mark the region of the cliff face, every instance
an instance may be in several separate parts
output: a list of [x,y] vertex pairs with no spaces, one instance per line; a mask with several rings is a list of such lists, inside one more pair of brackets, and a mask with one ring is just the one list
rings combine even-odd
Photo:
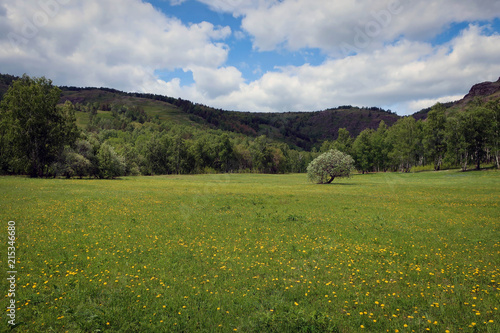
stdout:
[[468,100],[478,96],[487,96],[495,94],[495,93],[500,91],[500,78],[495,82],[485,82],[474,85],[470,90],[470,92],[463,98]]

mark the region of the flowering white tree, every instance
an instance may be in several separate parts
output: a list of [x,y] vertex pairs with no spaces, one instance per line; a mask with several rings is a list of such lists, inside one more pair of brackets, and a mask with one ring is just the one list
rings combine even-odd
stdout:
[[335,178],[348,177],[354,168],[354,161],[351,156],[334,149],[333,149],[325,153],[324,153],[311,162],[307,168],[308,178],[313,182],[321,184],[330,184]]

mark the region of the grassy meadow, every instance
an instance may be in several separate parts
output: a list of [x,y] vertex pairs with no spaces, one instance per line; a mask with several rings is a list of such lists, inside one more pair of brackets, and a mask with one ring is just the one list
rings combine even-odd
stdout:
[[[145,177],[126,177],[118,180],[34,179],[19,177],[0,177],[0,220],[3,224],[0,263],[7,272],[7,221],[16,220],[17,243],[16,332],[428,332],[500,332],[500,171],[472,172],[445,171],[408,174],[390,173],[355,175],[350,179],[335,180],[331,185],[308,184],[306,175],[264,175],[248,174]],[[6,316],[2,316],[0,331],[10,331]],[[0,288],[7,295],[8,285],[3,273]],[[6,310],[8,298],[2,297],[0,306]]]

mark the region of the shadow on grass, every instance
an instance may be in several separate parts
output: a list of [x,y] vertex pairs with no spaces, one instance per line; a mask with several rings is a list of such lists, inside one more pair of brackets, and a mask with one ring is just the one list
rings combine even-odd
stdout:
[[343,183],[334,182],[330,183],[310,183],[310,185],[319,186],[356,186],[360,184],[358,183]]
[[458,169],[460,172],[465,173],[469,173],[485,171],[494,170],[499,170],[495,167],[497,166],[492,165],[494,166],[489,166],[481,167],[480,169],[476,169],[475,167],[470,169],[464,170]]

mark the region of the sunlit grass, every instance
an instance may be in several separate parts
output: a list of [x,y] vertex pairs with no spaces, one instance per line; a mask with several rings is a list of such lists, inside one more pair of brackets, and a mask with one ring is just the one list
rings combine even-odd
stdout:
[[[447,171],[438,173],[360,175],[328,185],[309,184],[305,175],[239,175],[134,177],[117,180],[46,180],[6,177],[0,178],[0,216],[7,231],[7,220],[17,221],[18,293],[18,331],[41,332],[143,331],[216,332],[242,331],[371,332],[500,332],[499,300],[500,246],[500,174],[495,171],[466,173]],[[6,235],[1,243],[0,263],[6,267]],[[3,278],[0,285],[6,294],[7,282]],[[5,310],[8,301],[5,297],[0,303]],[[1,328],[8,327],[5,316]]]

